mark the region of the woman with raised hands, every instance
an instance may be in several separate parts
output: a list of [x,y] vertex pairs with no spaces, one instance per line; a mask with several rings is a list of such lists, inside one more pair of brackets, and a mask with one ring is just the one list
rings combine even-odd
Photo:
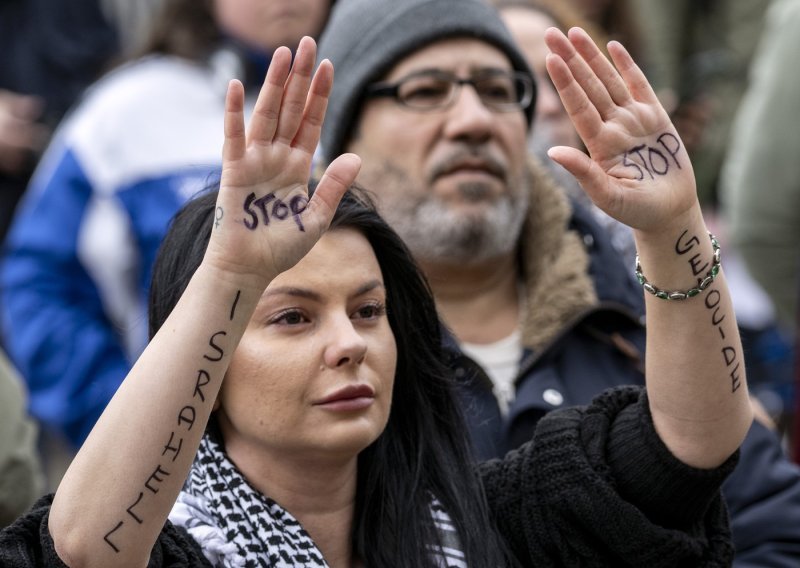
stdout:
[[0,561],[53,566],[571,566],[727,566],[733,555],[720,485],[736,463],[736,452],[751,419],[738,337],[715,241],[707,236],[696,199],[691,167],[678,137],[641,74],[619,44],[609,46],[616,70],[578,30],[566,37],[550,29],[548,69],[591,155],[556,147],[550,156],[572,172],[599,206],[636,230],[641,278],[649,291],[647,391],[633,387],[607,391],[588,407],[554,412],[541,420],[532,441],[502,459],[474,466],[443,358],[439,323],[428,287],[402,243],[358,191],[346,192],[359,170],[359,158],[344,154],[329,166],[309,199],[308,176],[333,78],[331,64],[324,60],[314,73],[314,40],[303,39],[292,64],[289,50],[276,51],[247,132],[244,127],[241,86],[233,81],[227,95],[222,177],[219,190],[195,199],[175,218],[154,270],[150,307],[151,342],[97,423],[57,490],[0,535]]

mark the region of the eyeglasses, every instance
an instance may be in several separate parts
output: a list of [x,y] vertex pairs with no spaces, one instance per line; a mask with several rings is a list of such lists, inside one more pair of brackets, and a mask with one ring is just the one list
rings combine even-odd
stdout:
[[451,73],[437,70],[426,70],[414,73],[394,83],[376,83],[367,87],[366,95],[373,97],[392,97],[401,105],[418,111],[432,111],[447,108],[456,100],[462,86],[466,84],[471,85],[484,105],[491,110],[499,112],[508,112],[526,109],[531,103],[533,96],[533,81],[530,75],[520,72],[514,72],[497,69],[483,70],[469,78],[461,78]]

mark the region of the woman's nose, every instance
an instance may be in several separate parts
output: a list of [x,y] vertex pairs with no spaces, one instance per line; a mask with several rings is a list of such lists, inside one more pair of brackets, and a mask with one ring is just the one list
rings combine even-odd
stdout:
[[324,354],[324,363],[330,368],[335,368],[353,364],[358,364],[362,362],[366,354],[367,346],[365,339],[354,326],[348,316],[337,317],[335,321],[331,322]]

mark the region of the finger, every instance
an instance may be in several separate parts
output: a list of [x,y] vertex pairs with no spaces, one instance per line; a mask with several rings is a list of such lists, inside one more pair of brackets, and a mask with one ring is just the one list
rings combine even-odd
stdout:
[[0,148],[5,147],[11,150],[38,151],[43,148],[47,141],[49,136],[49,130],[43,125],[13,116],[10,116],[0,121]]
[[305,112],[297,134],[292,145],[313,155],[318,144],[330,93],[333,83],[333,67],[330,61],[326,59],[319,66],[313,78],[306,104]]
[[578,52],[568,38],[557,28],[549,28],[545,33],[545,41],[551,52],[561,57],[568,67],[573,77],[601,116],[605,119],[611,115],[616,109],[616,105],[605,86],[596,75],[590,66]]
[[546,56],[545,66],[548,72],[563,104],[584,144],[589,145],[589,141],[594,139],[600,131],[603,125],[603,120],[596,108],[589,99],[585,92],[574,79],[570,70],[562,58],[558,55],[551,53]]
[[241,82],[234,79],[229,82],[225,103],[224,130],[223,161],[233,161],[238,159],[245,155],[246,143],[243,110],[244,104],[244,89]]
[[613,62],[620,74],[633,98],[638,101],[650,104],[660,104],[658,99],[648,80],[623,45],[616,41],[613,41],[608,43],[608,50]]
[[20,119],[30,121],[40,118],[44,110],[44,103],[39,97],[26,95],[17,95],[9,93],[3,99],[3,103],[6,104],[10,113]]
[[288,144],[294,139],[303,117],[316,56],[316,42],[306,35],[301,41],[296,52],[294,62],[285,87],[275,139],[276,141]]
[[572,28],[569,32],[569,38],[578,52],[588,64],[596,76],[604,85],[607,91],[616,105],[623,106],[629,103],[632,99],[627,87],[616,68],[610,62],[587,33],[582,28]]
[[256,102],[250,124],[249,139],[261,143],[271,142],[277,129],[284,88],[291,66],[291,51],[285,47],[279,47],[273,54],[267,73]]
[[565,146],[557,146],[548,149],[548,156],[574,176],[586,193],[599,208],[612,215],[615,208],[616,198],[607,182],[607,175],[597,163],[580,150]]
[[307,210],[312,216],[321,233],[329,226],[339,202],[344,194],[354,181],[360,169],[361,163],[360,157],[355,154],[343,154],[334,160],[326,169],[309,203]]

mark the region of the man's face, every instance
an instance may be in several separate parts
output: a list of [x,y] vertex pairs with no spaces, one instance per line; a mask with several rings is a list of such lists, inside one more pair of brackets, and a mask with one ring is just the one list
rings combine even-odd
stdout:
[[[496,112],[485,106],[471,85],[463,85],[452,104],[446,108],[426,111],[413,110],[401,105],[391,97],[367,99],[347,150],[361,155],[363,162],[358,181],[376,194],[380,212],[406,242],[420,261],[450,264],[474,263],[500,257],[513,251],[527,210],[528,196],[526,166],[526,145],[527,125],[523,110]],[[400,61],[381,81],[391,84],[424,70],[443,71],[464,79],[495,70],[512,71],[511,64],[500,49],[475,39],[457,38],[430,44]]]

